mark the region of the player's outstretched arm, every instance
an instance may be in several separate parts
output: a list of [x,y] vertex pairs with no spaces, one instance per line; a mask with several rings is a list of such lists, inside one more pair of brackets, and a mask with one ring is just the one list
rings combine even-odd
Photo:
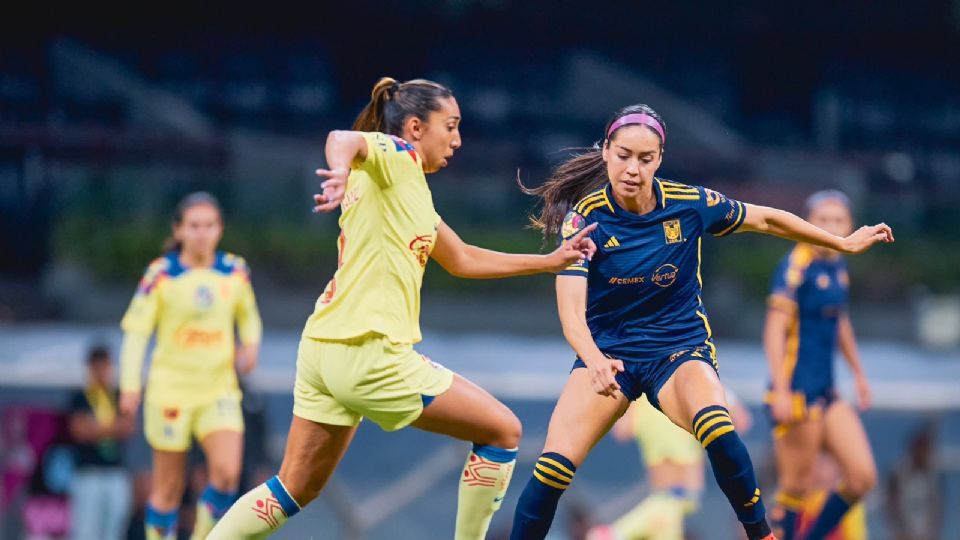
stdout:
[[836,250],[842,253],[853,254],[862,253],[878,242],[889,243],[894,241],[892,229],[884,223],[870,226],[863,226],[847,237],[835,236],[789,212],[769,207],[747,204],[745,219],[738,232],[750,231],[773,235],[800,242],[804,242]]
[[457,277],[481,279],[499,278],[549,272],[558,272],[570,265],[584,258],[590,259],[596,250],[596,246],[588,235],[596,228],[595,224],[585,228],[572,237],[551,253],[545,255],[531,254],[509,254],[485,249],[465,243],[449,226],[442,222],[438,225],[436,245],[431,255],[448,273]]
[[587,280],[580,276],[571,276],[561,275],[556,278],[556,288],[559,316],[564,336],[568,342],[586,366],[591,378],[594,391],[601,395],[615,397],[620,388],[615,378],[616,371],[623,372],[624,366],[621,360],[607,357],[596,345],[586,321],[586,308]]
[[325,179],[321,185],[322,193],[314,195],[315,206],[313,210],[315,213],[332,211],[338,208],[343,197],[350,170],[353,166],[366,160],[368,150],[366,141],[360,132],[336,130],[331,132],[328,136],[325,148],[325,154],[327,169],[317,169],[316,174]]

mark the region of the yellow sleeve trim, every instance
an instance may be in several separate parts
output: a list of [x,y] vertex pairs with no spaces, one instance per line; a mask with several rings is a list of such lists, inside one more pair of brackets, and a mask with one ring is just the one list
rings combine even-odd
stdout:
[[744,205],[737,200],[738,212],[737,217],[734,221],[729,227],[718,233],[714,236],[724,236],[729,233],[733,231],[741,225],[744,218]]

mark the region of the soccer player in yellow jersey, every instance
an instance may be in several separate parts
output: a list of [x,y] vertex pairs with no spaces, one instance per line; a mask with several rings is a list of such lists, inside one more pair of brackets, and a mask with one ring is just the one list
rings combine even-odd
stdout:
[[409,425],[474,443],[461,473],[455,539],[483,539],[494,512],[499,508],[512,474],[521,430],[520,422],[509,409],[484,390],[417,353],[413,345],[422,339],[418,322],[423,271],[430,257],[455,276],[474,278],[491,278],[555,271],[591,255],[596,246],[582,234],[574,236],[549,255],[509,255],[465,244],[435,211],[425,174],[439,171],[460,146],[460,111],[451,90],[431,81],[415,80],[400,83],[385,77],[374,86],[372,98],[350,130],[330,133],[325,150],[329,170],[317,171],[325,180],[322,194],[315,196],[317,212],[341,208],[338,269],[322,294],[305,326],[298,353],[293,414],[285,455],[278,475],[241,497],[213,530],[210,539],[225,540],[267,537],[306,504],[316,498],[346,450],[363,416],[390,432]]
[[[234,364],[244,374],[253,369],[257,360],[262,329],[247,266],[242,258],[216,250],[224,228],[217,200],[205,192],[188,195],[178,206],[173,226],[173,238],[165,254],[149,265],[122,323],[124,338],[121,359],[121,411],[134,415],[141,401],[141,368],[151,334],[157,333],[144,399],[144,433],[153,450],[153,477],[146,517],[147,540],[169,540],[177,537],[177,513],[185,487],[185,468],[192,437],[198,440],[208,463],[210,483],[199,499],[192,539],[202,540],[236,498],[242,461],[244,425],[240,406],[241,396]],[[237,335],[242,346],[236,349]]]

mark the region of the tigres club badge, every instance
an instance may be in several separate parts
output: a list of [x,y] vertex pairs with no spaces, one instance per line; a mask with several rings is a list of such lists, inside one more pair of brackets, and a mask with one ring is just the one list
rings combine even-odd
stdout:
[[677,218],[673,220],[665,221],[663,224],[665,240],[667,244],[679,243],[683,241],[681,226],[680,222]]
[[572,236],[584,227],[585,221],[581,215],[575,212],[569,212],[565,218],[561,228],[561,236],[565,239]]

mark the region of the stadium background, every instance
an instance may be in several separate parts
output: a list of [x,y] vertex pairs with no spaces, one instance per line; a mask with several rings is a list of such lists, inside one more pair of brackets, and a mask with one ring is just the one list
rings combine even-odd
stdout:
[[[223,247],[249,259],[266,330],[261,366],[246,382],[251,425],[248,477],[275,470],[288,426],[296,333],[335,267],[336,216],[315,216],[309,212],[326,131],[349,126],[379,76],[432,78],[453,87],[464,113],[464,145],[446,170],[430,178],[438,212],[469,242],[510,251],[541,250],[540,237],[524,226],[533,202],[518,191],[514,178],[539,182],[569,147],[592,145],[611,111],[627,103],[646,102],[663,114],[670,134],[661,176],[715,188],[735,198],[797,211],[806,195],[819,188],[839,188],[852,195],[860,222],[890,222],[899,241],[851,260],[854,319],[877,404],[864,418],[880,466],[881,482],[867,502],[872,538],[887,539],[886,481],[917,432],[934,433],[946,509],[960,507],[960,262],[955,215],[960,198],[960,0],[814,2],[791,8],[750,0],[727,6],[689,2],[615,3],[408,0],[403,2],[322,3],[303,10],[284,5],[211,3],[184,9],[168,5],[111,10],[74,6],[12,14],[0,21],[0,305],[0,464],[14,466],[17,418],[57,411],[83,378],[83,355],[92,342],[119,345],[117,322],[144,267],[158,252],[177,198],[200,188],[220,196],[228,222]],[[430,264],[423,293],[424,353],[467,374],[507,401],[525,423],[525,459],[493,530],[505,529],[571,358],[559,332],[550,276],[488,282],[456,280]],[[365,424],[329,491],[277,537],[432,538],[452,529],[461,444],[411,431],[388,436]],[[769,274],[788,243],[744,235],[704,244],[705,299],[718,341],[722,377],[752,406],[757,424],[746,438],[760,468],[769,468],[769,434],[759,404],[767,373],[758,341]],[[644,478],[633,447],[604,440],[582,469],[554,529],[558,539],[573,535],[583,520],[608,519],[642,497]],[[710,483],[703,510],[690,521],[697,538],[734,538],[735,524],[719,491]],[[0,538],[19,538],[31,498],[45,496],[30,482],[0,499]],[[133,474],[149,465],[142,440],[131,449]],[[959,538],[960,517],[947,512],[943,538]]]

